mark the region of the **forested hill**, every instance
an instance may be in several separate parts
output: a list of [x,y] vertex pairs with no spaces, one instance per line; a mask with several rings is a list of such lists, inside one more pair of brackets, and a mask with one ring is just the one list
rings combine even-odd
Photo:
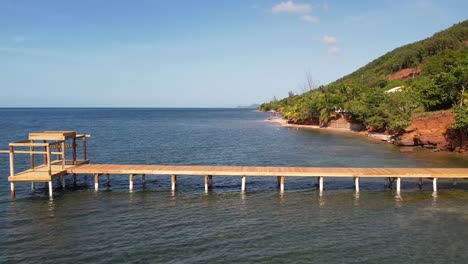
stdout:
[[284,117],[293,123],[321,124],[325,125],[330,119],[335,117],[335,109],[343,109],[347,119],[361,122],[369,128],[380,130],[399,130],[409,125],[412,115],[416,113],[454,108],[456,119],[455,127],[464,130],[468,130],[468,69],[468,19],[423,40],[397,48],[373,61],[354,72],[330,84],[313,89],[301,95],[294,95],[290,93],[289,97],[262,104],[259,109],[264,111],[273,110],[282,112]]

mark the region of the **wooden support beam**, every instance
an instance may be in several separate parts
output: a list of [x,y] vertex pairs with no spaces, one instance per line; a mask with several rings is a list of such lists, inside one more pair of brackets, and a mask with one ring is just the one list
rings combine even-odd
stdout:
[[134,176],[135,175],[131,174],[129,176],[129,191],[132,191],[133,189],[133,180]]
[[355,192],[358,193],[359,193],[360,190],[359,185],[359,177],[354,177],[354,182]]
[[246,189],[246,176],[242,176],[241,183],[241,190],[243,193]]
[[433,178],[433,191],[436,192],[437,192],[437,178]]
[[48,181],[48,185],[49,197],[52,198],[53,196],[53,188],[52,181]]
[[284,176],[280,176],[280,192],[284,192],[284,188],[285,190],[284,185],[285,179],[284,179],[285,177]]
[[281,187],[280,186],[280,183],[281,179],[280,181],[281,176],[277,176],[277,188]]
[[176,187],[177,176],[175,175],[171,175],[171,190],[174,191],[175,191]]

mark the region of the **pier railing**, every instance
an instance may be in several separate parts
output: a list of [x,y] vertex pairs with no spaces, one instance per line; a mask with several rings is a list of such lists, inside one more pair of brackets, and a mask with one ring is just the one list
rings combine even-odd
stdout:
[[[0,153],[9,154],[9,161],[10,173],[9,177],[11,191],[14,192],[14,180],[10,180],[11,179],[18,175],[44,175],[44,173],[51,179],[54,175],[54,171],[58,171],[61,173],[65,173],[66,165],[77,165],[84,162],[83,161],[87,161],[87,154],[86,139],[90,136],[86,134],[77,135],[74,133],[70,136],[62,136],[63,140],[56,139],[55,136],[64,134],[62,133],[57,133],[45,132],[48,134],[42,138],[40,136],[41,133],[31,133],[28,140],[17,141],[9,143],[9,146],[8,150],[0,150]],[[29,155],[29,169],[18,173],[15,170],[15,154],[24,154]],[[83,155],[83,160],[82,162],[78,162],[77,157],[77,139],[82,139]],[[35,164],[35,155],[43,155],[43,160],[42,164],[38,165]],[[66,149],[72,149],[72,158],[67,161],[66,154]],[[67,140],[71,140],[71,143],[67,143]],[[32,184],[34,189],[34,180]],[[52,158],[55,154],[55,159]],[[54,137],[49,136],[53,134]]]

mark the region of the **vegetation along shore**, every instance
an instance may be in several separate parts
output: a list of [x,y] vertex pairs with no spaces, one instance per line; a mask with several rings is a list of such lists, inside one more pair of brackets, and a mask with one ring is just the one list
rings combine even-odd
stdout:
[[299,95],[289,92],[289,96],[280,100],[274,99],[259,106],[259,111],[269,111],[280,114],[287,124],[352,130],[372,133],[382,133],[388,140],[397,145],[414,147],[418,146],[435,150],[468,152],[468,19],[423,40],[397,48],[376,59],[358,70],[327,85],[316,87],[313,82],[312,77],[308,74],[306,85],[307,91]]

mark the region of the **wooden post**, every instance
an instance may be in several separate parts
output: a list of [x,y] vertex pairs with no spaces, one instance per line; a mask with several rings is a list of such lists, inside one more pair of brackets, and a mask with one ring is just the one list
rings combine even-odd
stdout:
[[14,150],[13,146],[9,146],[9,158],[10,172],[10,176],[14,176],[15,172],[14,165]]
[[171,175],[171,190],[174,191],[175,191],[176,187],[176,183],[177,177],[176,175]]
[[131,174],[129,176],[129,191],[132,191],[133,189],[133,180],[134,176],[135,175]]
[[401,177],[397,177],[396,190],[398,195],[400,193],[401,187]]
[[106,185],[109,186],[110,184],[110,174],[106,174]]
[[423,186],[423,178],[420,177],[419,180],[418,184],[419,186],[420,191],[421,190]]
[[359,193],[360,190],[359,185],[359,177],[354,177],[354,181],[355,191],[357,193]]
[[72,155],[73,163],[75,166],[77,162],[76,161],[76,138],[73,138],[72,141]]
[[[43,164],[46,165],[48,161],[47,154],[43,154]],[[47,152],[47,146],[44,146],[44,152]],[[43,143],[47,143],[47,141],[45,140],[43,140]]]
[[63,189],[65,190],[66,186],[66,177],[65,176],[61,176],[61,180],[62,188]]
[[34,191],[35,189],[35,182],[31,182],[31,190]]
[[49,197],[52,198],[53,196],[53,188],[52,181],[48,181],[48,183]]
[[284,192],[284,183],[285,181],[284,176],[280,176],[280,192]]
[[433,191],[436,192],[437,192],[437,178],[433,178]]
[[246,176],[244,176],[246,175],[242,176],[241,183],[241,191],[244,192],[246,188]]
[[50,177],[52,173],[51,156],[50,145],[48,146],[46,146],[47,163],[48,169],[48,173]]
[[[55,144],[51,146],[54,150],[55,148],[55,151],[56,153],[61,152],[61,145],[55,145]],[[55,154],[55,160],[57,161],[61,160],[59,159],[60,155],[60,154]]]
[[83,146],[83,152],[84,160],[87,160],[87,150],[86,141],[86,137],[84,137],[82,138]]
[[281,176],[277,176],[277,188],[281,187],[280,186],[280,183],[281,179],[280,181]]
[[32,145],[33,141],[32,139],[30,142],[31,143],[30,148],[30,169],[33,169],[35,165],[34,162],[34,156],[33,152],[34,150],[34,146]]
[[64,169],[66,164],[66,159],[65,155],[66,151],[66,145],[64,140],[61,145],[62,159],[62,169]]
[[323,177],[321,176],[319,176],[318,179],[319,192],[322,193],[323,191]]
[[94,174],[94,185],[95,191],[98,191],[99,187],[99,174]]
[[15,182],[10,182],[10,193],[13,197],[15,194]]

